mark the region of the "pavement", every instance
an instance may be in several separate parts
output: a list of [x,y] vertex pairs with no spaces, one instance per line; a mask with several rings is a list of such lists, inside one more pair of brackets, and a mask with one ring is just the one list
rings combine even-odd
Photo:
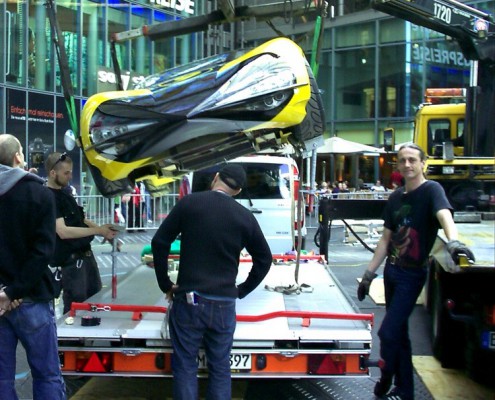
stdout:
[[[459,371],[443,370],[433,359],[430,337],[431,327],[429,316],[422,305],[417,305],[410,319],[410,333],[416,369],[416,400],[479,399],[495,399],[495,391],[487,388],[469,389],[467,393],[462,393],[462,387],[471,388],[472,383]],[[361,303],[356,298],[357,279],[362,275],[368,260],[372,257],[370,252],[337,229],[332,235],[329,248],[329,263],[345,291],[360,308],[362,312],[375,314],[375,328],[373,332],[374,345],[372,349],[371,359],[379,360],[379,343],[376,333],[385,313],[385,308],[368,297]],[[145,232],[123,233],[121,237],[125,244],[121,255],[117,256],[116,279],[141,263],[141,252],[144,245],[149,244],[155,230],[149,230]],[[371,377],[365,380],[347,379],[340,379],[339,387],[343,396],[329,395],[328,399],[349,399],[374,398],[370,394],[379,375],[379,368],[371,368]],[[22,346],[18,347],[16,386],[20,400],[32,400],[31,376]],[[94,241],[93,246],[99,264],[103,285],[111,285],[112,261],[111,248]],[[306,241],[306,250],[318,250],[313,241],[316,229],[310,227]],[[72,394],[87,381],[70,382]],[[102,383],[97,379],[92,385],[85,387],[86,391],[95,390]],[[95,394],[90,397],[79,396],[69,397],[75,399],[103,398]],[[263,393],[267,393],[270,383],[263,380]],[[377,239],[370,234],[366,240],[372,245]],[[111,398],[129,398],[130,394],[128,390],[125,396]],[[251,392],[256,393],[256,385],[252,385]],[[252,398],[258,400],[263,399],[255,394]],[[446,390],[454,390],[451,396]],[[156,398],[146,396],[147,400]],[[292,387],[298,382],[291,382]]]

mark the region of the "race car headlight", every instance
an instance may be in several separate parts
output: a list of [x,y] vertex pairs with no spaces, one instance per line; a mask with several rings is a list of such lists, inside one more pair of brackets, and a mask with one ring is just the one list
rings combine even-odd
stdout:
[[150,127],[156,124],[156,120],[143,121],[120,120],[118,123],[116,119],[115,124],[106,124],[103,126],[96,124],[90,128],[90,137],[94,147],[100,151],[112,155],[119,155],[125,153],[131,147],[142,140],[141,133],[145,131]]
[[253,100],[258,102],[260,98],[263,98],[262,102],[252,106],[256,109],[269,110],[278,107],[281,103],[287,99],[287,90],[298,87],[297,81],[290,64],[277,58],[270,54],[264,54],[244,66],[225,83],[213,94],[201,103],[190,112],[189,116],[193,116],[197,114],[221,108],[225,108],[242,102],[246,104]]
[[91,129],[90,134],[91,139],[94,144],[97,145],[108,140],[116,138],[128,132],[130,128],[126,125],[120,125],[122,126],[104,127],[99,127]]

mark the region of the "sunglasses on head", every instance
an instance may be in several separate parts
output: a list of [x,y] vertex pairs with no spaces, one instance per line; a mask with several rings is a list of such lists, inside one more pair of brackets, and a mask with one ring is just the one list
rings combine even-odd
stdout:
[[51,169],[53,170],[58,163],[63,162],[67,159],[68,156],[66,152],[65,152],[61,154],[60,154],[59,158],[57,160],[53,165]]

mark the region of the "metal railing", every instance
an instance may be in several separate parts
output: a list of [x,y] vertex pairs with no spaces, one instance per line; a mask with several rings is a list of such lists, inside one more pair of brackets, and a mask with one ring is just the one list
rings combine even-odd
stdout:
[[[87,218],[99,225],[106,224],[118,224],[125,227],[126,231],[133,231],[151,229],[157,229],[161,223],[178,201],[179,195],[174,193],[154,198],[148,195],[130,194],[116,198],[106,198],[100,195],[75,196],[77,203],[84,208]],[[319,202],[322,196],[341,199],[387,199],[392,191],[381,192],[365,191],[358,191],[346,193],[329,194],[322,194],[316,191],[300,190],[306,201],[306,228],[318,228]]]
[[120,197],[114,198],[106,198],[100,195],[75,196],[77,203],[84,208],[86,214],[86,218],[94,222],[99,225],[108,224],[118,224],[124,227],[128,231],[152,229],[158,228],[161,223],[176,203],[178,199],[178,194],[171,194],[153,198],[148,195],[131,194]]
[[319,201],[322,197],[338,199],[366,199],[370,200],[383,199],[387,199],[392,192],[391,190],[387,191],[359,191],[340,193],[328,193],[322,194],[321,192],[312,190],[301,190],[300,192],[305,199],[307,211],[306,226],[308,228],[318,228],[319,224]]

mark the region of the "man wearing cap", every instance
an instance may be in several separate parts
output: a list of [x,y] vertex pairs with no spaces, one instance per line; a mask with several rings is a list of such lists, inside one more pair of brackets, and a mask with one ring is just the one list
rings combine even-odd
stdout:
[[[159,286],[170,302],[168,326],[174,351],[172,355],[173,385],[173,399],[198,399],[197,358],[200,346],[204,345],[207,361],[209,378],[206,399],[216,400],[231,399],[230,354],[236,322],[235,304],[237,298],[242,299],[259,285],[268,272],[273,259],[269,247],[253,214],[234,200],[233,196],[239,194],[246,181],[246,173],[240,164],[227,164],[214,176],[210,191],[189,194],[179,201],[161,225],[152,240],[152,249],[156,275]],[[168,274],[168,257],[172,243],[180,233],[181,239],[179,270],[176,285],[172,282]],[[236,285],[240,253],[245,247],[254,262],[246,281]]]

